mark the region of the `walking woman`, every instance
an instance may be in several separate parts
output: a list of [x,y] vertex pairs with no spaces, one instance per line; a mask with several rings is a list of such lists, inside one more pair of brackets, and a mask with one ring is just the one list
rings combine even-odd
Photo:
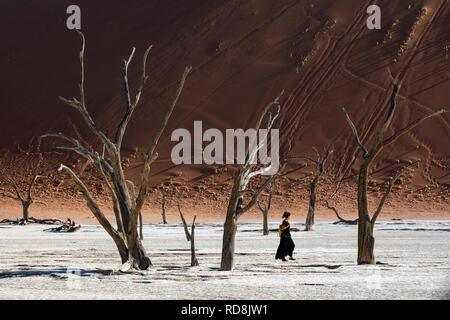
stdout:
[[281,227],[280,243],[277,250],[275,259],[280,259],[283,261],[288,261],[284,258],[289,255],[289,260],[295,260],[293,257],[293,253],[295,246],[290,234],[290,225],[289,221],[291,214],[288,212],[284,212],[283,217],[283,221]]

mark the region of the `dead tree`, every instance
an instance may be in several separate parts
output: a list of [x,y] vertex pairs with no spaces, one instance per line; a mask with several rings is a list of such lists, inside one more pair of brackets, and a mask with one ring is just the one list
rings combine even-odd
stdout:
[[184,217],[181,210],[180,204],[178,204],[178,208],[183,225],[187,241],[190,242],[191,246],[191,266],[197,266],[199,265],[198,261],[196,257],[195,248],[195,226],[196,216],[194,216],[193,221],[191,227],[191,232],[189,233],[188,227]]
[[165,114],[164,118],[151,143],[148,150],[144,155],[143,164],[140,179],[140,185],[136,197],[131,196],[128,189],[121,160],[121,146],[127,126],[135,109],[139,102],[148,77],[146,73],[146,61],[152,46],[148,47],[143,55],[142,74],[134,99],[132,99],[128,82],[128,67],[135,53],[134,47],[128,59],[124,60],[123,73],[123,81],[126,106],[124,115],[116,130],[114,138],[110,139],[93,120],[86,107],[84,84],[84,63],[85,39],[83,34],[78,31],[82,41],[81,51],[79,55],[81,67],[80,99],[67,99],[60,97],[62,101],[79,112],[87,126],[95,135],[103,145],[103,151],[101,155],[89,151],[77,140],[62,133],[48,133],[42,136],[60,138],[70,143],[70,145],[57,147],[60,149],[69,150],[77,153],[83,157],[90,160],[100,174],[111,195],[117,228],[112,225],[102,212],[86,186],[70,168],[64,165],[60,166],[59,171],[64,170],[69,174],[79,193],[86,201],[87,205],[98,221],[114,241],[118,249],[122,263],[121,271],[126,271],[132,269],[144,270],[149,268],[152,264],[138,235],[138,217],[147,196],[147,188],[151,164],[156,160],[158,154],[155,150],[159,140],[166,126],[181,93],[187,76],[191,70],[191,67],[186,67],[175,95]]
[[190,234],[191,240],[191,266],[198,266],[199,264],[199,263],[196,257],[195,248],[195,226],[196,216],[194,216],[191,228],[191,236]]
[[[280,110],[280,106],[279,99],[283,93],[282,91],[281,94],[266,106],[258,119],[255,127],[258,132],[264,117],[272,106],[277,105],[278,109],[273,117],[270,112],[266,131],[265,138],[261,140],[250,150],[249,146],[246,147],[244,163],[240,165],[234,176],[233,186],[229,200],[224,228],[222,249],[221,266],[221,270],[232,270],[234,263],[235,241],[235,237],[237,229],[237,220],[256,203],[260,195],[272,182],[284,167],[284,165],[279,168],[278,172],[269,176],[269,177],[257,190],[247,189],[247,185],[252,177],[266,173],[271,170],[270,166],[252,171],[255,165],[255,161],[258,151],[267,144],[267,138],[274,122],[278,117]],[[243,206],[243,196],[250,193],[251,197],[247,205]]]
[[[34,203],[46,205],[45,203],[39,200],[33,199],[32,194],[32,189],[36,181],[47,177],[37,174],[42,161],[42,156],[40,156],[37,164],[34,171],[33,177],[29,183],[27,188],[25,192],[21,192],[18,187],[16,181],[11,177],[6,174],[0,168],[0,183],[11,188],[9,192],[4,193],[0,193],[0,195],[18,201],[22,204],[22,219],[16,220],[17,224],[26,224],[29,222],[41,223],[41,220],[34,218],[29,216],[29,207]],[[9,223],[16,223],[12,220],[5,219],[4,222]]]
[[187,225],[181,210],[180,204],[178,202],[178,208],[180,215],[184,228],[185,233],[187,241],[189,242],[190,240],[190,236]]
[[339,215],[338,210],[334,207],[330,206],[327,200],[323,200],[324,203],[327,208],[333,211],[336,215],[338,219],[339,220],[333,223],[334,224],[346,224],[355,225],[358,223],[358,219],[352,220],[347,220],[343,218]]
[[163,224],[167,224],[166,216],[165,211],[165,193],[163,189],[162,191],[162,214]]
[[385,138],[387,132],[392,121],[396,107],[396,97],[401,85],[390,75],[393,85],[393,91],[390,100],[390,104],[387,116],[385,120],[375,136],[375,140],[372,148],[368,151],[360,140],[357,130],[345,109],[342,109],[355,137],[357,146],[363,151],[363,159],[359,171],[357,184],[358,188],[357,194],[358,204],[358,251],[357,264],[375,264],[374,251],[374,246],[375,240],[373,235],[374,225],[389,194],[395,181],[397,180],[401,173],[396,174],[390,181],[385,193],[380,202],[375,212],[371,217],[369,213],[367,194],[368,176],[370,167],[375,158],[386,146],[390,145],[403,135],[420,124],[427,119],[445,113],[445,109],[430,113],[410,123],[405,127],[397,131],[389,137]]
[[268,220],[268,214],[270,210],[271,206],[272,199],[274,187],[276,182],[276,178],[275,180],[274,178],[269,189],[269,193],[267,201],[267,204],[261,206],[261,202],[259,198],[257,200],[257,204],[259,209],[262,213],[263,217],[263,235],[269,235]]
[[33,217],[29,217],[27,222],[26,222],[22,219],[20,219],[16,218],[16,220],[6,219],[1,220],[0,223],[1,224],[5,223],[6,224],[23,225],[27,223],[45,224],[48,225],[63,224],[65,223],[61,220],[56,218],[42,219],[38,219]]
[[317,185],[325,170],[324,167],[327,160],[330,155],[333,151],[328,149],[324,146],[325,155],[322,157],[316,148],[312,148],[316,151],[316,160],[308,157],[300,156],[291,158],[298,158],[305,159],[315,164],[317,168],[316,174],[314,178],[311,182],[309,187],[310,191],[310,195],[309,206],[308,212],[305,224],[305,231],[313,231],[315,207],[317,192]]

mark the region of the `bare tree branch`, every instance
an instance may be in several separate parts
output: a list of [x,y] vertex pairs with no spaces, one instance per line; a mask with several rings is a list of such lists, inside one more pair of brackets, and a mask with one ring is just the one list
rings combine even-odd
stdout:
[[403,175],[404,168],[403,168],[390,180],[386,190],[379,204],[377,209],[371,219],[371,223],[374,224],[376,221],[391,191],[394,184],[398,179],[401,175]]
[[363,157],[366,158],[367,158],[368,154],[368,151],[367,150],[361,142],[357,132],[357,130],[355,126],[349,116],[344,107],[342,107],[342,109],[347,120],[355,136],[356,142],[359,147],[363,152]]
[[396,82],[392,76],[391,74],[391,78],[393,85],[393,90],[390,101],[390,108],[386,119],[382,126],[378,131],[376,136],[375,143],[376,145],[380,143],[382,141],[385,134],[391,123],[396,107],[396,97],[398,92],[400,88],[400,84]]
[[398,131],[390,137],[382,142],[382,146],[384,147],[392,143],[398,139],[398,138],[412,129],[417,126],[425,120],[432,117],[448,112],[448,110],[442,109],[441,110],[428,114],[412,122],[408,125],[402,129]]
[[134,101],[132,103],[130,96],[130,91],[128,81],[128,67],[131,61],[135,51],[134,46],[128,60],[124,60],[123,74],[124,88],[127,107],[126,108],[126,112],[121,122],[118,127],[115,138],[115,144],[118,149],[120,149],[124,134],[127,126],[130,120],[135,108],[139,101],[142,94],[143,89],[148,77],[145,73],[146,68],[146,64],[147,58],[152,46],[149,46],[146,50],[143,57],[143,61],[141,82],[137,91]]
[[160,138],[166,126],[176,104],[181,94],[186,79],[193,67],[186,67],[183,74],[178,88],[174,98],[171,104],[168,109],[159,129],[154,137],[152,144],[147,152],[144,157],[144,162],[141,174],[141,181],[140,188],[136,202],[136,206],[134,212],[134,216],[141,210],[144,200],[147,194],[148,176],[150,172],[150,166],[152,162],[156,160],[158,153],[155,153],[155,149]]
[[[94,163],[96,162],[96,156],[93,154],[83,146],[82,146],[80,142],[72,137],[66,135],[61,133],[47,133],[39,137],[42,138],[53,137],[63,139],[71,143],[74,146],[59,146],[55,148],[59,149],[73,151]],[[101,159],[102,166],[104,171],[110,174],[113,170],[110,164],[106,160],[105,161],[103,155]]]
[[105,144],[109,152],[113,155],[116,150],[115,146],[106,136],[99,128],[95,123],[89,114],[86,108],[86,103],[84,88],[85,75],[84,66],[85,37],[84,37],[83,33],[78,30],[77,31],[82,40],[82,44],[81,49],[79,54],[81,70],[80,93],[80,102],[75,97],[71,100],[61,97],[60,96],[60,100],[72,107],[78,110],[82,116],[85,122],[91,130],[92,132],[96,134],[101,141]]
[[15,200],[20,201],[20,199],[16,196],[15,196],[8,194],[4,193],[0,193],[0,196],[9,198]]
[[238,218],[252,207],[257,201],[260,195],[278,175],[284,168],[286,164],[283,164],[279,169],[276,174],[272,175],[267,179],[266,180],[263,185],[261,185],[259,189],[254,192],[252,197],[248,204],[244,207],[240,208],[236,210],[236,215]]
[[117,195],[107,177],[105,173],[101,164],[101,159],[97,152],[96,154],[96,162],[95,162],[97,170],[101,173],[103,179],[111,195],[112,200],[113,204],[113,213],[114,211],[117,226],[117,230],[118,232],[123,234],[124,230],[122,218],[119,209],[119,201],[117,197]]
[[83,183],[71,169],[66,166],[61,164],[58,170],[59,171],[65,170],[71,176],[72,180],[79,190],[79,194],[83,196],[85,199],[89,208],[91,209],[91,211],[108,234],[115,240],[122,239],[120,234],[114,229],[108,220],[104,215],[90,193],[87,188]]
[[183,224],[186,237],[187,241],[189,242],[191,240],[191,236],[190,236],[186,222],[181,210],[180,204],[178,202],[177,208],[178,206],[178,210],[180,214],[181,219]]
[[[12,188],[16,195],[18,200],[24,202],[25,200],[21,193],[20,192],[16,183],[14,179],[13,179],[7,175],[0,169],[0,181],[4,184]],[[7,196],[10,198],[13,198],[9,196]]]

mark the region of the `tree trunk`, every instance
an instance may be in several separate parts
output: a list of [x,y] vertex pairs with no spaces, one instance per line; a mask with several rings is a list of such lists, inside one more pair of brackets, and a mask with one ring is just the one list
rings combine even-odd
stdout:
[[182,213],[181,209],[179,204],[178,203],[178,208],[183,225],[185,233],[186,238],[188,242],[191,240],[191,237],[188,230],[187,224]]
[[235,211],[233,208],[233,212],[228,212],[226,220],[224,226],[223,245],[222,249],[221,270],[230,271],[233,269],[234,261],[235,241],[235,237],[237,229],[237,221],[235,217]]
[[144,236],[143,238],[143,221],[142,214],[143,213],[139,212],[139,231],[140,229],[139,238],[141,240],[143,240]]
[[374,251],[374,246],[375,240],[373,236],[373,224],[369,220],[361,221],[359,219],[358,226],[358,253],[357,264],[375,264]]
[[139,268],[141,270],[147,270],[148,268],[152,266],[151,260],[150,259],[147,254],[145,249],[141,241],[139,239],[138,242],[138,254],[136,258],[138,262]]
[[358,178],[358,253],[357,264],[375,264],[374,253],[374,248],[373,225],[371,222],[368,210],[367,191],[367,186],[368,168],[373,158],[369,158],[364,160],[361,166]]
[[28,222],[29,216],[29,209],[30,203],[28,202],[22,202],[23,210],[23,220],[24,222]]
[[263,235],[269,235],[268,220],[268,210],[263,212]]
[[[356,128],[345,109],[342,108],[347,121],[351,128],[356,139],[356,143],[363,153],[363,160],[360,167],[358,179],[358,190],[357,194],[358,200],[358,253],[357,264],[375,264],[374,251],[374,241],[373,231],[376,220],[392,187],[392,185],[401,173],[397,174],[390,182],[385,194],[380,202],[377,210],[371,218],[369,214],[367,196],[367,184],[369,168],[372,162],[381,150],[395,141],[400,137],[427,119],[441,114],[447,112],[445,109],[430,113],[410,123],[405,127],[397,131],[387,139],[385,137],[386,132],[388,131],[392,121],[396,107],[396,97],[400,87],[400,83],[394,78],[389,69],[388,72],[394,87],[390,100],[390,105],[387,117],[383,124],[375,135],[375,144],[369,152],[361,142]],[[403,71],[401,77],[404,77]]]
[[[131,202],[126,184],[124,183],[125,179],[118,179],[114,175],[112,179],[116,178],[114,185],[114,188],[117,195],[120,195],[119,207],[121,212],[122,219],[124,227],[124,232],[126,232],[126,242],[125,246],[127,249],[126,251],[127,261],[133,262],[135,268],[141,270],[147,270],[152,264],[138,235],[138,218],[139,214],[133,218],[131,207]],[[121,253],[121,259],[123,260],[125,252]],[[119,253],[121,250],[119,247]]]
[[147,270],[152,264],[150,259],[147,255],[146,251],[142,243],[139,239],[137,234],[137,230],[135,230],[129,234],[127,242],[129,247],[124,250],[119,249],[119,252],[121,252],[121,258],[123,263],[124,257],[126,257],[126,261],[132,262],[134,268],[141,270]]
[[197,266],[199,265],[198,261],[196,257],[195,248],[195,222],[196,218],[194,215],[193,223],[192,223],[190,239],[191,239],[191,266]]
[[165,195],[163,191],[162,196],[162,214],[163,224],[167,224],[167,222],[165,212]]
[[319,179],[318,175],[310,185],[310,196],[309,207],[307,216],[305,224],[305,231],[311,231],[313,230],[314,220],[315,204],[316,200],[316,186]]

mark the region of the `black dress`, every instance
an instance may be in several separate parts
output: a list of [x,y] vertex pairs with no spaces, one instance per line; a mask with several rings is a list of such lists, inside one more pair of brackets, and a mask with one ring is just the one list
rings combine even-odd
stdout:
[[280,243],[277,250],[275,259],[282,259],[286,257],[287,256],[292,256],[295,246],[290,234],[290,225],[288,221],[284,220],[283,221],[282,223],[283,227],[287,226],[287,228],[282,231],[280,239]]

